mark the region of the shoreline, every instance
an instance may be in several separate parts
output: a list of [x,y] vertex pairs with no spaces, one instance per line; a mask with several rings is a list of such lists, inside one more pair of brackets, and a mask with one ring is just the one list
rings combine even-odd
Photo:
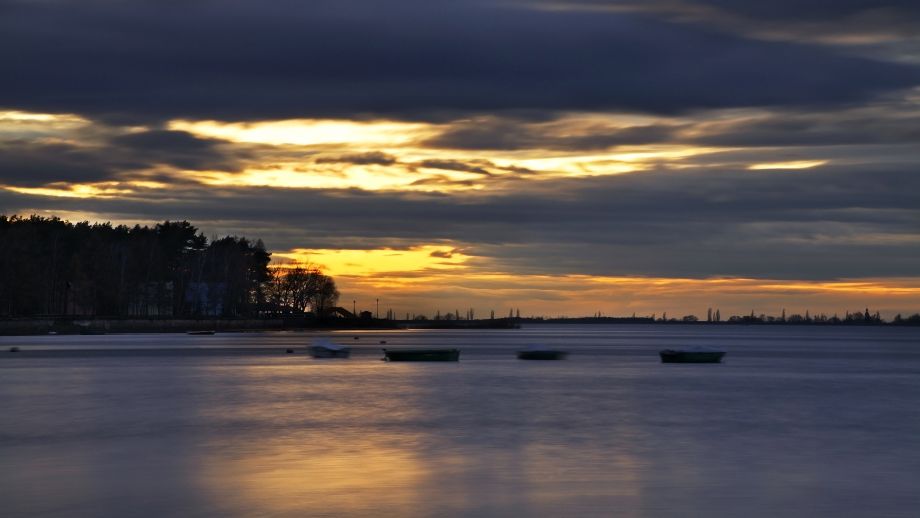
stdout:
[[319,321],[307,318],[225,319],[135,319],[101,318],[91,319],[56,318],[25,318],[21,319],[0,319],[0,336],[83,335],[150,333],[184,333],[200,331],[231,332],[339,330],[446,329],[518,329],[523,325],[531,326],[550,325],[644,325],[679,326],[780,326],[803,327],[916,327],[920,324],[911,321],[893,322],[864,322],[860,321],[822,322],[790,322],[728,321],[714,322],[654,321],[650,319],[634,318],[511,319],[455,320],[422,320],[334,319]]
[[140,333],[182,333],[206,331],[231,332],[337,330],[444,329],[513,329],[520,326],[506,319],[463,321],[417,321],[366,319],[332,319],[320,321],[306,318],[224,319],[174,319],[64,318],[0,319],[0,336],[81,335],[121,334]]

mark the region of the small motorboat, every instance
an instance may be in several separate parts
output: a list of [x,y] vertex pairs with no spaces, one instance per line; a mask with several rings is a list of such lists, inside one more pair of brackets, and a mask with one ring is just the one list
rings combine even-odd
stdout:
[[337,344],[325,339],[315,340],[310,350],[311,354],[314,358],[346,358],[350,357],[350,348],[348,347]]
[[720,363],[726,352],[703,347],[694,347],[682,349],[667,349],[659,352],[662,363]]
[[197,336],[213,335],[217,332],[213,330],[199,330],[197,331],[188,331],[187,334]]
[[530,346],[523,350],[517,352],[517,358],[523,360],[564,360],[568,353],[564,351],[551,349],[541,346]]
[[425,362],[434,361],[459,361],[460,349],[383,349],[385,361],[421,361]]

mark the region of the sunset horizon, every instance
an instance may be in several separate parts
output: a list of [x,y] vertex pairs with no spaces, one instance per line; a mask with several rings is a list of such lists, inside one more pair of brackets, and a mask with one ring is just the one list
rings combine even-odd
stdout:
[[920,124],[920,73],[915,33],[899,22],[918,14],[905,4],[865,9],[859,2],[822,9],[707,1],[684,2],[402,1],[386,6],[360,0],[314,3],[307,7],[280,0],[268,6],[202,1],[166,10],[147,2],[13,1],[3,3],[2,41],[8,80],[0,84],[0,214],[134,225],[167,220],[190,220],[207,235],[261,237],[278,264],[293,260],[320,264],[340,281],[342,300],[386,299],[400,313],[473,306],[479,312],[520,307],[530,315],[697,313],[715,305],[736,313],[839,312],[872,306],[887,316],[920,311],[920,192],[916,127]]
[[5,518],[67,517],[601,518],[849,518],[909,516],[920,509],[920,107],[920,0],[0,0],[0,513]]

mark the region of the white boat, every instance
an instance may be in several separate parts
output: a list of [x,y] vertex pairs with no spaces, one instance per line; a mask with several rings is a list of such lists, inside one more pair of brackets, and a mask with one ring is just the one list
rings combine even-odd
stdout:
[[321,338],[314,341],[310,350],[313,357],[316,358],[348,358],[350,355],[350,348],[342,345],[336,344],[324,338]]

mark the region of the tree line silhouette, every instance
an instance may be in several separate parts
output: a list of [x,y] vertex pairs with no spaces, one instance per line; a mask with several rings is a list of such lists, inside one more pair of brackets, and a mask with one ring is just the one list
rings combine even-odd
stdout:
[[152,226],[114,226],[110,223],[68,222],[56,217],[0,216],[0,317],[74,316],[139,317],[246,317],[320,309],[333,306],[338,296],[334,281],[316,268],[269,269],[271,255],[260,240],[252,241],[245,237],[229,236],[209,240],[188,221],[165,221]]

